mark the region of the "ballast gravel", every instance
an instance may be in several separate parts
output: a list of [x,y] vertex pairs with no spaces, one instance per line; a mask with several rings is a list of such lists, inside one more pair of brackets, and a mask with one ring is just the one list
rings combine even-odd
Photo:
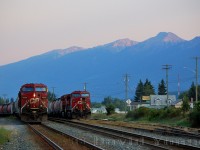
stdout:
[[46,149],[47,146],[46,143],[43,142],[42,143],[40,138],[38,138],[38,136],[33,133],[33,131],[29,129],[27,125],[17,119],[18,118],[12,117],[0,117],[0,128],[4,128],[10,131],[11,131],[11,135],[8,141],[2,145],[0,145],[0,150],[37,150]]

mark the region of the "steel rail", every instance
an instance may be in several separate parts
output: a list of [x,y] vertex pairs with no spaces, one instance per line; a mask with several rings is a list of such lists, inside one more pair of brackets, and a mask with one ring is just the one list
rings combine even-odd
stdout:
[[[128,135],[124,133],[126,132],[119,132],[119,130],[116,130],[108,128],[101,127],[99,126],[91,125],[83,123],[79,123],[63,119],[62,120],[57,118],[55,121],[55,119],[51,119],[49,120],[58,122],[62,123],[66,123],[68,125],[72,124],[70,125],[74,127],[75,127],[75,126],[84,130],[87,130],[95,132],[101,134],[106,135],[110,137],[126,140],[128,142],[132,141],[133,142],[140,143],[138,144],[144,145],[151,148],[151,149],[168,150],[169,150],[169,148],[163,147],[159,145],[157,145],[153,143],[141,141],[137,141],[139,140],[137,139],[132,138],[132,134],[131,137],[130,139],[130,137],[128,138],[123,135]],[[140,136],[137,137],[143,138],[144,137],[140,135]]]
[[151,140],[155,142],[158,142],[163,144],[170,143],[169,147],[170,146],[174,146],[187,149],[199,150],[200,148],[193,145],[188,145],[181,143],[179,143],[171,141],[164,140],[156,138],[153,138],[149,136],[141,135],[135,133],[131,133],[126,131],[118,130],[105,127],[103,127],[95,125],[88,124],[80,122],[76,123],[78,122],[69,121],[74,123],[76,124],[80,124],[88,126],[97,128],[105,130],[114,132],[115,133],[123,134],[131,136],[144,137],[146,139]]
[[63,148],[62,148],[56,144],[56,143],[52,141],[47,137],[43,134],[37,130],[29,124],[27,125],[38,135],[52,147],[53,149],[58,150],[63,150]]
[[80,144],[84,145],[89,148],[95,150],[104,150],[104,149],[97,146],[88,142],[81,139],[73,136],[60,131],[54,128],[48,126],[44,124],[40,124],[43,126],[46,128],[47,128],[53,131],[63,135],[72,139]]
[[[113,129],[106,127],[99,126],[95,125],[88,124],[80,122],[76,122],[64,119],[62,119],[58,118],[60,119],[56,121],[60,121],[74,124],[73,127],[74,125],[78,126],[82,125],[86,128],[88,128],[84,126],[88,126],[92,128],[97,129],[105,130],[109,132],[109,131],[115,133],[115,134],[117,133],[121,135],[127,135],[133,137],[137,137],[141,138],[141,137],[151,141],[155,142],[154,144],[154,145],[150,144],[152,143],[146,143],[147,145],[149,144],[149,146],[156,146],[158,145],[155,145],[156,144],[164,144],[166,146],[170,146],[182,148],[186,149],[190,149],[199,150],[200,148],[193,145],[187,145],[183,143],[173,142],[175,141],[169,141],[161,139],[155,138],[148,136],[138,134],[125,131]],[[168,149],[163,147],[162,147],[158,147],[162,149]],[[53,117],[52,119],[54,119]],[[157,143],[158,142],[160,143]],[[169,145],[166,145],[167,144]]]

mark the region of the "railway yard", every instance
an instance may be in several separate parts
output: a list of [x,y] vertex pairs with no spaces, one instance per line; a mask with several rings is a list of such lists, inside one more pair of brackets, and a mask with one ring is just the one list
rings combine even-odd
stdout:
[[49,120],[40,124],[30,124],[21,122],[17,118],[13,117],[0,117],[0,128],[4,128],[12,132],[6,143],[0,145],[0,149],[6,150],[15,149],[25,150],[27,149],[31,150],[40,149],[84,149],[103,149],[114,150],[145,149],[166,149],[172,149],[176,150],[189,149],[200,149],[200,135],[198,129],[188,128],[174,128],[166,126],[154,125],[142,124],[115,122],[110,121],[94,120],[72,120],[49,118]]

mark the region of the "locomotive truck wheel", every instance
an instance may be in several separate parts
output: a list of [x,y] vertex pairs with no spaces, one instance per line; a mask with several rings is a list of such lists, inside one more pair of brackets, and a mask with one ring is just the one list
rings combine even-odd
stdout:
[[61,117],[64,118],[65,116],[65,112],[63,110],[61,113]]
[[67,114],[67,118],[70,119],[72,118],[72,115],[70,111],[68,111]]

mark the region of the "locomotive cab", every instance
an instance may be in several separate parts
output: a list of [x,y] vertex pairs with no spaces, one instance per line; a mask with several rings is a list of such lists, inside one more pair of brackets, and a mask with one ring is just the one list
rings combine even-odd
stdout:
[[72,115],[75,115],[77,117],[84,117],[84,116],[86,117],[90,115],[91,114],[91,110],[90,106],[91,108],[90,99],[90,93],[86,91],[75,91],[71,93],[71,101],[72,111]]
[[21,88],[18,95],[19,99],[18,102],[18,106],[20,109],[20,114],[21,120],[28,122],[39,122],[47,120],[47,112],[48,100],[47,91],[48,93],[47,87],[43,84],[26,84],[21,87]]

